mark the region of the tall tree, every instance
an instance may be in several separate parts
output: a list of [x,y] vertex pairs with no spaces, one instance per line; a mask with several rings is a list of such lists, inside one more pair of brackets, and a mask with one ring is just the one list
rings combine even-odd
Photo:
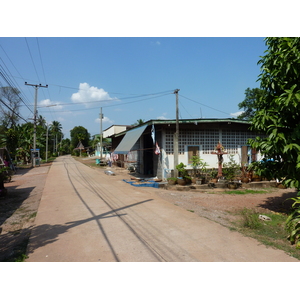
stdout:
[[55,145],[53,151],[53,152],[57,152],[58,146],[58,141],[62,139],[62,126],[60,122],[58,121],[53,121],[51,125],[50,126],[50,132],[54,138]]
[[[71,145],[72,149],[76,148],[79,142],[80,140],[85,147],[89,145],[90,135],[88,132],[88,130],[82,126],[75,126],[70,132],[71,141]],[[80,139],[79,138],[80,136]]]
[[46,126],[47,123],[46,120],[43,116],[39,115],[37,119],[37,125],[42,126],[44,128],[46,128],[47,124]]
[[19,119],[18,115],[20,106],[21,99],[19,96],[20,92],[18,89],[11,87],[7,86],[9,87],[0,87],[0,99],[1,101],[0,110],[2,122],[5,126],[9,128],[17,124]]
[[268,48],[265,53],[258,62],[261,66],[261,73],[259,77],[261,88],[264,92],[256,102],[256,110],[252,122],[252,130],[261,131],[268,133],[266,138],[258,138],[250,141],[251,146],[261,151],[267,159],[273,159],[265,164],[276,178],[284,179],[285,186],[300,188],[300,37],[295,38],[266,38],[266,44]]
[[264,91],[262,89],[258,88],[252,88],[254,89],[247,88],[245,91],[245,99],[237,105],[239,109],[244,109],[243,113],[236,118],[246,120],[250,120],[254,117],[257,107],[257,102],[259,98],[263,96]]

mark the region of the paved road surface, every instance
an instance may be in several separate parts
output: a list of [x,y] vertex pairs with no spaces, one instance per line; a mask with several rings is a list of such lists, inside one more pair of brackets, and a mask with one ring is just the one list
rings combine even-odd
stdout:
[[56,159],[50,168],[33,230],[29,241],[28,250],[28,262],[58,262],[62,261],[87,262],[160,262],[231,261],[299,261],[278,250],[271,249],[259,244],[256,240],[245,237],[218,224],[196,215],[159,198],[153,192],[153,188],[134,187],[122,181],[122,175],[108,176],[102,171],[92,169],[78,162],[69,156],[64,156]]

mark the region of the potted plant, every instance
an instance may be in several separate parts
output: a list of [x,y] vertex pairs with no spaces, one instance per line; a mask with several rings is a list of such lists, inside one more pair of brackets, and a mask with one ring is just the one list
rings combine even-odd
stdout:
[[248,169],[251,175],[251,181],[261,181],[261,165],[259,161],[255,161],[251,163],[250,162]]
[[188,173],[186,169],[184,168],[187,166],[182,163],[181,163],[177,165],[176,168],[178,171],[179,178],[178,176],[177,181],[177,183],[181,185],[185,185],[187,183],[186,178],[187,176],[188,178]]
[[[203,184],[205,181],[205,172],[207,171],[206,167],[209,165],[205,162],[198,156],[192,156],[192,166],[194,170],[193,175],[195,179],[200,178],[201,178]],[[197,177],[197,170],[198,168],[200,175],[199,173]]]
[[213,183],[217,183],[218,181],[218,177],[217,179],[218,173],[218,171],[214,169],[213,168],[210,172],[211,182]]
[[229,162],[223,164],[223,174],[228,181],[228,182],[227,186],[230,188],[237,188],[238,186],[236,182],[234,182],[235,177],[236,177],[238,172],[240,169],[239,165],[234,161],[233,155],[230,155],[229,158]]
[[169,177],[171,178],[167,178],[168,184],[172,185],[176,185],[177,183],[177,178],[173,177]]
[[247,172],[247,168],[244,164],[242,167],[242,169],[241,182],[244,183],[248,183],[250,180],[250,175],[248,171]]

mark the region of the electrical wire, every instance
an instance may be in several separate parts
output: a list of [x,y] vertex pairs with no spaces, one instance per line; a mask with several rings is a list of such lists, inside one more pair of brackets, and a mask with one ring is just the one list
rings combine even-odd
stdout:
[[[38,38],[36,37],[37,44],[40,60],[41,65],[44,78],[45,82],[47,82],[44,69],[42,57],[40,48]],[[53,112],[55,116],[55,118],[52,114],[52,112],[49,108],[49,110],[53,119],[57,119],[57,116],[56,115],[54,110]],[[47,88],[48,96],[49,94],[49,99],[51,99],[50,90],[51,89]]]
[[0,98],[0,102],[6,106],[12,113],[16,115],[21,119],[25,121],[27,124],[27,120],[26,120],[16,112],[12,109],[1,99]]
[[[81,105],[86,104],[103,102],[112,101],[119,101],[124,100],[137,98],[145,96],[150,96],[157,95],[157,96],[144,99],[140,99],[135,101],[128,102],[128,103],[132,103],[136,102],[143,101],[151,99],[162,96],[168,95],[171,93],[167,92],[160,92],[158,93],[146,94],[133,97],[115,98],[108,99],[95,101],[78,102],[62,103],[55,104],[47,106],[38,106],[38,108],[43,108],[51,106],[58,106],[77,105]],[[118,105],[122,105],[126,103],[121,103],[123,104],[115,104]],[[106,105],[105,107],[110,107]],[[116,106],[114,105],[109,105],[112,106]]]
[[[21,79],[23,79],[24,83],[26,81],[22,76],[10,58],[5,50],[0,43],[0,46],[7,58],[19,75]],[[1,57],[0,58],[10,75],[10,76],[12,82],[14,79],[15,84],[17,85],[19,90],[21,93],[22,95],[22,90],[19,86],[17,82],[14,78],[15,78],[11,73],[5,63]],[[28,99],[26,95],[23,95],[23,103],[26,102],[28,106],[30,102]],[[31,94],[32,96],[34,95],[32,94]],[[17,76],[16,78],[18,78]]]
[[[24,103],[25,103],[21,97],[20,97],[18,93],[16,93],[16,90],[18,90],[11,82],[9,78],[9,77],[5,76],[8,74],[5,74],[2,72],[3,71],[5,72],[5,71],[2,66],[0,64],[0,68],[1,68],[2,68],[2,71],[0,70],[0,75],[5,81],[8,85],[8,86],[12,88],[12,89],[15,93],[18,98]],[[31,112],[31,110],[27,105],[27,107]],[[24,119],[22,116],[21,118],[24,120]],[[16,114],[20,117],[17,113]],[[3,101],[2,102],[3,104]],[[10,109],[11,111],[11,108]]]
[[207,107],[211,109],[222,113],[228,115],[230,115],[230,113],[225,112],[214,108],[204,104],[196,101],[184,96],[181,94],[180,93],[180,97],[182,97],[188,100],[201,105]]
[[[170,93],[165,93],[167,94],[158,95],[154,97],[143,99],[141,99],[124,103],[115,104],[109,105],[105,105],[97,107],[88,108],[84,109],[73,110],[63,111],[59,111],[62,112],[67,112],[80,111],[91,110],[96,109],[102,107],[106,107],[104,108],[110,107],[124,105],[139,102],[145,101],[161,97],[168,95],[170,95]],[[88,102],[83,102],[85,103],[77,103],[80,104],[84,104]],[[57,104],[58,107],[61,104]],[[108,101],[106,100],[101,100],[104,101]],[[94,103],[96,102],[91,102]],[[41,108],[43,107],[38,107]]]

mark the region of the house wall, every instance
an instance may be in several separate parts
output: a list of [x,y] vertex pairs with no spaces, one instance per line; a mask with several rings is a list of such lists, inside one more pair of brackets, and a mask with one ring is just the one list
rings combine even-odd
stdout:
[[[230,155],[232,155],[235,161],[240,164],[242,163],[242,146],[247,145],[248,138],[254,138],[258,135],[244,129],[239,130],[239,129],[232,130],[226,129],[225,130],[216,128],[217,129],[204,129],[198,130],[192,129],[180,131],[179,140],[179,154],[178,159],[179,163],[182,162],[186,165],[188,170],[192,168],[188,161],[188,146],[199,146],[199,156],[208,164],[208,168],[218,168],[218,159],[216,154],[211,154],[220,140],[227,153],[223,155],[223,163],[229,162]],[[162,178],[167,178],[172,176],[172,170],[174,170],[173,139],[174,135],[174,131],[170,130],[163,130],[163,140],[161,152],[162,164]],[[256,160],[261,160],[262,156],[258,152]]]
[[126,126],[117,126],[115,125],[103,131],[103,138],[106,138],[114,135],[124,131],[126,130]]

